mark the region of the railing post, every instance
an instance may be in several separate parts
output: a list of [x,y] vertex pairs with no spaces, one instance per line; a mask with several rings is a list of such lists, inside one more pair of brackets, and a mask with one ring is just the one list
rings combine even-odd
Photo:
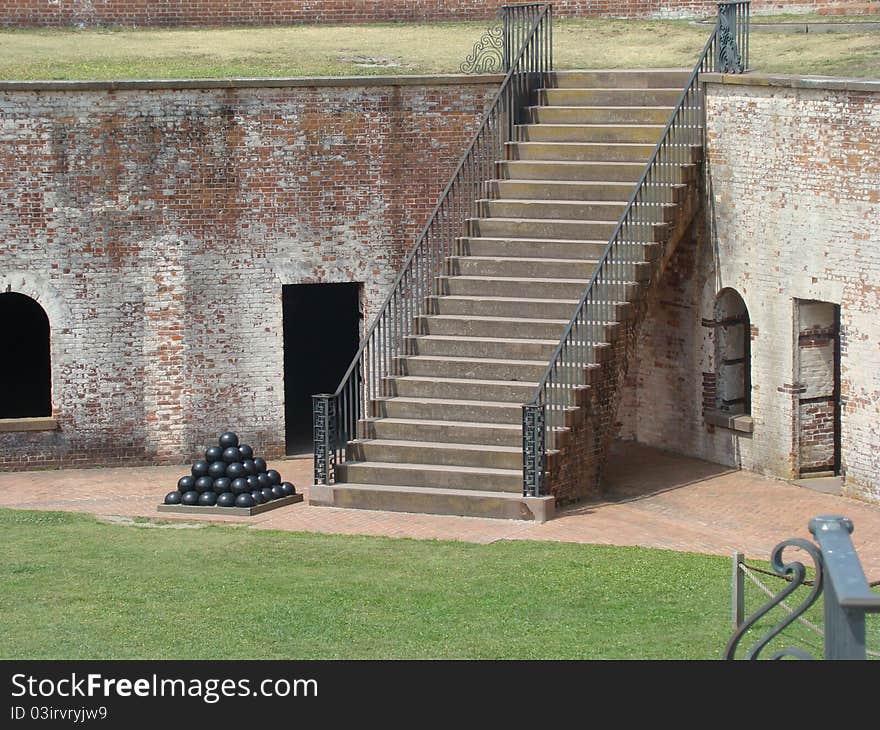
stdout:
[[841,603],[841,594],[846,592],[848,588],[868,585],[850,537],[853,530],[853,523],[844,517],[831,515],[821,515],[810,520],[809,528],[822,549],[826,567],[826,578],[824,592],[825,660],[866,660],[865,608],[846,608]]
[[329,485],[332,480],[336,457],[336,409],[334,396],[329,394],[313,395],[313,432],[314,454],[314,484]]
[[738,629],[742,625],[744,618],[744,575],[740,564],[744,562],[744,554],[740,552],[734,552],[733,556],[732,571],[732,615],[734,630]]
[[738,23],[738,6],[742,3],[732,2],[718,2],[718,13],[716,22],[717,38],[715,64],[715,72],[736,74],[744,72],[743,49],[739,49],[737,40],[739,36]]
[[523,409],[523,496],[543,496],[543,489],[545,461],[545,404],[524,404]]

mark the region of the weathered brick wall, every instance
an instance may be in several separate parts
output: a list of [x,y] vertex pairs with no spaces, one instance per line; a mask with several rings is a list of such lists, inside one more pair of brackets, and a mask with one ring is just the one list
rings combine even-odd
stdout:
[[[707,84],[708,204],[706,225],[679,250],[660,287],[654,291],[638,346],[638,365],[630,374],[620,432],[624,437],[785,478],[797,477],[801,467],[800,442],[816,424],[801,423],[800,402],[810,384],[799,382],[799,333],[797,299],[840,304],[841,334],[842,465],[848,494],[880,502],[880,227],[880,89],[876,83],[807,84],[778,79],[740,77],[740,83]],[[708,424],[702,414],[706,383],[713,385],[715,372],[713,330],[703,325],[712,319],[715,296],[726,286],[742,295],[751,317],[752,434]]]
[[409,79],[337,80],[332,86],[306,79],[266,86],[229,83],[227,88],[160,88],[171,84],[2,84],[0,92],[0,291],[17,291],[37,299],[47,311],[52,329],[53,411],[61,427],[54,432],[0,433],[0,467],[162,462],[187,460],[225,427],[237,429],[269,456],[284,449],[282,314],[281,286],[294,283],[363,282],[366,317],[369,321],[496,90],[499,77]]
[[[0,25],[21,26],[119,25],[124,26],[204,26],[326,24],[484,20],[492,17],[503,0],[262,0],[258,2],[235,0],[220,3],[215,0],[169,0],[160,3],[150,0],[10,0],[0,5]],[[707,0],[556,0],[553,4],[556,17],[694,17],[714,15],[718,4]],[[754,13],[785,12],[820,12],[832,14],[878,13],[880,9],[873,0],[753,0],[752,9]]]

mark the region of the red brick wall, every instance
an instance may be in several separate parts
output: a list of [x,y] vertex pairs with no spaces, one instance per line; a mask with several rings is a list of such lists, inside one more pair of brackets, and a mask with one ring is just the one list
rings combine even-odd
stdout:
[[276,455],[284,449],[282,284],[363,281],[366,322],[372,317],[497,87],[497,77],[475,79],[443,84],[441,79],[371,80],[307,86],[308,80],[278,88],[151,88],[145,83],[79,85],[0,86],[0,290],[18,291],[37,299],[48,312],[52,329],[53,409],[61,428],[55,432],[0,433],[0,467],[183,462],[226,427],[240,430],[263,454]]
[[[10,0],[0,6],[0,25],[21,26],[113,25],[132,26],[191,26],[326,24],[474,20],[489,19],[503,2],[499,0],[230,0],[221,3],[214,0],[170,0],[160,3],[149,0]],[[612,17],[694,16],[714,15],[717,4],[704,0],[558,0],[552,4],[557,17],[607,16]],[[880,12],[877,3],[864,0],[755,0],[752,4],[753,12],[787,11],[792,12],[814,11],[850,14]]]

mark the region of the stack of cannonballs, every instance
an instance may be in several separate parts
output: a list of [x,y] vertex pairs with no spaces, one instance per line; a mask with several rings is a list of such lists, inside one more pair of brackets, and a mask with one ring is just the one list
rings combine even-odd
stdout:
[[278,471],[267,468],[267,463],[262,457],[254,457],[253,449],[247,444],[239,444],[239,437],[234,432],[226,432],[219,437],[218,445],[206,448],[204,460],[197,460],[192,465],[191,474],[180,478],[176,490],[166,495],[163,503],[171,505],[234,507],[247,508],[297,493],[291,482],[283,482]]

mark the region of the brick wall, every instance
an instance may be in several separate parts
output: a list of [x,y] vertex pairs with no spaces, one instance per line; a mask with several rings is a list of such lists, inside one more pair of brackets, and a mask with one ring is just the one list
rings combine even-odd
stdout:
[[[828,377],[828,349],[816,348],[816,362],[804,362],[799,342],[798,300],[840,305],[842,466],[847,494],[880,502],[880,222],[880,89],[876,82],[823,83],[757,76],[707,84],[707,216],[678,251],[662,283],[653,293],[638,345],[638,364],[629,374],[620,431],[623,437],[784,478],[796,478],[805,461],[827,457],[807,444],[823,428],[822,444],[827,451],[827,408],[806,409],[811,395],[821,371]],[[751,320],[752,433],[711,425],[703,416],[705,389],[714,385],[716,369],[713,329],[701,325],[711,318],[717,294],[726,286],[735,289],[745,301]]]
[[[71,25],[174,26],[331,24],[480,20],[489,19],[503,2],[499,0],[259,0],[230,0],[220,3],[215,0],[169,0],[160,3],[150,0],[9,0],[0,6],[0,26],[67,26]],[[557,0],[553,4],[556,17],[692,17],[714,15],[718,4],[705,0]],[[870,0],[753,0],[752,11],[756,13],[785,12],[820,12],[832,14],[880,13],[877,3]]]
[[53,432],[0,433],[0,467],[173,462],[188,460],[223,428],[239,429],[262,452],[275,456],[284,449],[282,314],[281,286],[294,283],[363,282],[367,322],[375,311],[498,85],[498,77],[338,80],[330,86],[305,79],[274,87],[229,83],[226,88],[160,88],[166,84],[2,84],[0,92],[0,291],[18,291],[38,300],[50,316],[53,410],[60,428]]

